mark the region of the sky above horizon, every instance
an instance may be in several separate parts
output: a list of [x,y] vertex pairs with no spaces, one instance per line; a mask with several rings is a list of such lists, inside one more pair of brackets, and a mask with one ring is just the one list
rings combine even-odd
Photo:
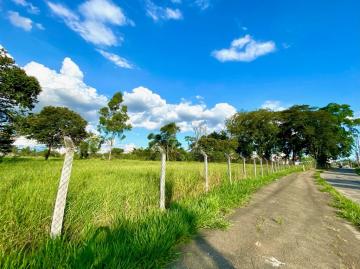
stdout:
[[[123,92],[134,128],[118,146],[128,149],[147,145],[147,133],[157,132],[160,126],[171,121],[177,122],[182,130],[180,138],[191,133],[192,127],[204,120],[210,130],[221,129],[225,120],[237,111],[264,108],[280,110],[295,104],[308,104],[314,106],[324,106],[331,102],[350,104],[353,110],[360,117],[360,1],[354,0],[345,1],[305,0],[292,1],[282,0],[273,1],[189,0],[82,0],[76,1],[54,0],[45,1],[17,0],[0,0],[0,43],[27,73],[38,78],[43,90],[39,97],[38,109],[46,105],[66,106],[80,113],[90,124],[89,128],[96,129],[98,111],[117,90]],[[19,139],[19,144],[28,142]]]

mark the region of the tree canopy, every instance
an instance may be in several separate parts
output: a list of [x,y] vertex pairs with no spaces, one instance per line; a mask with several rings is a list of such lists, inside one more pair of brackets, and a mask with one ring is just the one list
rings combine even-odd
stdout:
[[122,141],[125,137],[124,132],[131,129],[132,127],[130,123],[128,123],[129,119],[127,112],[127,106],[123,104],[123,96],[121,92],[116,92],[108,103],[106,107],[101,108],[99,111],[99,122],[98,129],[104,136],[108,141],[110,146],[109,155],[109,161],[111,158],[111,154],[114,141],[117,136]]
[[149,143],[149,148],[151,148],[155,145],[159,145],[165,149],[166,153],[167,160],[170,160],[170,156],[172,156],[176,154],[176,150],[180,148],[181,147],[181,143],[177,140],[176,135],[180,130],[180,128],[174,123],[176,122],[172,122],[165,125],[160,128],[160,133],[157,134],[151,133],[148,135]]
[[340,157],[346,157],[350,156],[354,141],[354,137],[357,132],[356,126],[360,123],[358,119],[354,119],[353,112],[349,105],[344,105],[331,103],[326,106],[321,108],[311,107],[307,105],[296,105],[280,112],[276,112],[268,110],[260,110],[249,112],[238,112],[232,118],[227,121],[227,128],[230,134],[237,139],[238,143],[237,152],[245,157],[250,157],[252,152],[256,152],[259,156],[269,159],[273,153],[283,153],[287,159],[292,158],[293,161],[300,158],[305,154],[312,156],[320,166],[325,166],[330,159],[336,159]]
[[4,49],[0,49],[0,156],[7,153],[11,150],[11,146],[13,142],[16,129],[16,123],[19,117],[29,110],[33,109],[34,105],[37,101],[37,97],[41,91],[41,88],[36,78],[27,75],[24,70],[17,66],[13,58],[9,57],[7,53]]
[[60,107],[46,106],[39,113],[28,116],[22,129],[27,138],[34,139],[48,147],[48,150],[45,156],[47,160],[53,148],[57,148],[63,145],[63,136],[70,136],[76,146],[87,137],[86,129],[87,122],[77,113],[65,107]]

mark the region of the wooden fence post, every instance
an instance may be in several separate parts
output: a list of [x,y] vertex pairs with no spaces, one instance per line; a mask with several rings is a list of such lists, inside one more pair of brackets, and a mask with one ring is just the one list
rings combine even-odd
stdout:
[[241,157],[243,161],[243,177],[246,178],[247,177],[246,170],[246,160],[242,155]]
[[264,175],[263,168],[263,163],[262,158],[259,158],[260,162],[261,172],[261,177],[265,176]]
[[254,178],[256,178],[257,174],[256,164],[257,166],[256,161],[256,157],[253,158],[254,168]]
[[268,161],[269,160],[265,159],[266,163],[266,167],[267,175],[271,174],[269,172],[269,166]]
[[75,148],[73,142],[70,137],[64,136],[64,142],[66,151],[63,166],[60,180],[56,200],[52,220],[50,235],[53,239],[61,235],[65,209],[68,187],[71,174],[73,158]]
[[164,149],[160,146],[157,146],[158,149],[161,154],[161,166],[160,185],[160,208],[163,212],[165,209],[165,184],[166,166],[166,153]]
[[200,150],[200,151],[204,158],[204,170],[205,186],[205,190],[207,193],[209,189],[208,172],[208,157],[206,153],[202,150]]
[[225,155],[227,159],[227,172],[230,183],[232,183],[232,179],[231,168],[231,154],[229,154],[225,153]]

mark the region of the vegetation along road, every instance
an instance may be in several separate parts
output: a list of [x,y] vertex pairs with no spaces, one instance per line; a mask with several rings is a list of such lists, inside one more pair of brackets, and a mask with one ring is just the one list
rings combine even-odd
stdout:
[[238,209],[231,217],[231,227],[227,230],[205,231],[190,244],[183,247],[183,254],[178,262],[169,266],[173,268],[271,268],[275,267],[292,268],[360,268],[360,240],[359,233],[344,220],[338,217],[334,208],[330,206],[331,200],[327,193],[320,192],[313,177],[314,172],[309,171],[304,173],[292,174],[280,180],[265,187],[256,193],[247,207]]
[[327,171],[321,174],[321,177],[325,179],[331,185],[348,198],[360,204],[360,176],[356,174],[353,169],[338,169]]

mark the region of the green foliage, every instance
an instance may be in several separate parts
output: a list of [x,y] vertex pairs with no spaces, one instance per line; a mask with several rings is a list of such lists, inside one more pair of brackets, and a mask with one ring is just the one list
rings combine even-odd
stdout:
[[201,160],[203,159],[202,155],[198,151],[198,149],[202,149],[208,156],[210,161],[226,161],[225,153],[229,154],[234,153],[237,146],[237,140],[231,139],[225,131],[216,132],[214,131],[208,135],[204,135],[200,137],[197,141],[193,140],[194,142],[189,147],[195,152],[197,160]]
[[236,137],[238,144],[237,151],[242,157],[250,158],[255,150],[259,156],[269,159],[272,154],[276,152],[278,139],[277,137],[279,132],[278,119],[278,113],[263,109],[250,112],[239,112],[229,120],[227,122],[227,128],[232,136]]
[[176,135],[180,130],[180,128],[173,122],[172,122],[165,125],[160,128],[160,133],[158,134],[151,133],[148,135],[149,143],[149,148],[151,148],[155,145],[159,145],[165,149],[166,153],[167,160],[176,160],[177,151],[178,151],[181,146],[181,143],[177,140]]
[[[0,268],[157,268],[162,267],[176,257],[175,245],[188,239],[200,228],[224,228],[229,224],[224,215],[232,208],[245,204],[251,194],[261,187],[290,172],[297,171],[301,167],[296,167],[289,170],[255,179],[241,179],[239,166],[233,166],[234,182],[230,186],[226,176],[226,164],[209,163],[210,192],[205,194],[202,174],[203,168],[201,163],[193,162],[167,162],[166,188],[168,209],[164,214],[158,210],[159,180],[159,172],[160,162],[115,160],[111,162],[100,160],[74,161],[68,196],[64,227],[64,234],[59,240],[49,240],[49,233],[52,213],[62,166],[62,160],[52,160],[48,161],[21,159],[6,159],[0,165]],[[247,165],[249,172],[253,170],[252,165]]]
[[87,135],[85,130],[87,123],[79,114],[64,107],[59,107],[47,106],[42,109],[40,113],[28,116],[24,125],[22,131],[28,138],[37,140],[39,142],[45,144],[48,148],[48,152],[45,156],[46,160],[50,155],[51,149],[59,147],[63,144],[63,136],[70,136],[77,146]]
[[320,171],[319,171],[315,174],[315,178],[318,184],[322,186],[322,191],[327,192],[330,194],[333,200],[333,206],[339,209],[338,214],[342,217],[346,219],[356,226],[359,230],[360,228],[360,206],[358,203],[354,202],[343,195],[334,188],[323,179],[322,179],[320,175]]
[[261,110],[249,112],[239,112],[227,121],[227,128],[230,134],[237,139],[238,143],[237,152],[245,157],[250,157],[254,150],[261,156],[267,159],[274,153],[283,152],[288,160],[291,156],[294,161],[301,158],[305,153],[315,158],[319,166],[326,166],[329,159],[336,159],[340,157],[348,157],[351,153],[352,147],[354,143],[354,137],[357,132],[356,126],[359,126],[359,120],[353,118],[353,112],[348,105],[343,105],[332,103],[322,108],[317,108],[306,105],[297,105],[280,112]]
[[99,118],[99,123],[98,127],[99,131],[103,133],[110,143],[109,159],[111,159],[112,148],[114,141],[115,137],[117,137],[121,140],[125,139],[124,131],[131,130],[132,126],[128,123],[129,119],[127,112],[127,106],[122,104],[123,102],[123,97],[121,92],[116,92],[108,103],[107,107],[101,108],[99,112],[100,117]]
[[11,146],[16,130],[16,123],[20,116],[27,111],[32,109],[37,101],[37,97],[41,90],[41,88],[36,78],[26,75],[25,71],[16,65],[14,60],[7,56],[5,49],[0,49],[0,157],[11,151]]

